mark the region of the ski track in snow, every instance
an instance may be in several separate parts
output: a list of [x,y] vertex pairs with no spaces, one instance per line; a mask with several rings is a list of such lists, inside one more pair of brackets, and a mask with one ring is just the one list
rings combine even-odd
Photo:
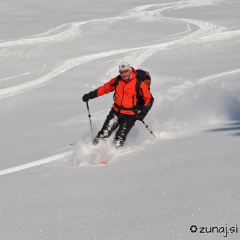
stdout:
[[7,78],[1,79],[0,78],[0,82],[5,81],[7,80],[16,78],[21,76],[25,76],[30,74],[30,72],[26,73],[24,73],[19,75]]
[[[172,35],[168,36],[169,41],[153,45],[131,48],[123,48],[123,49],[84,55],[74,58],[68,59],[60,64],[48,74],[37,79],[18,85],[0,90],[0,99],[1,99],[33,89],[53,79],[78,65],[98,59],[118,55],[124,53],[128,53],[128,61],[134,60],[137,66],[157,52],[187,44],[199,44],[214,41],[221,41],[235,37],[240,35],[240,30],[228,30],[227,28],[215,25],[207,22],[190,19],[181,19],[165,17],[161,14],[165,11],[173,11],[178,9],[202,6],[213,5],[220,2],[220,0],[201,0],[197,1],[193,0],[186,0],[177,2],[147,5],[141,6],[128,11],[121,16],[103,19],[93,20],[82,22],[67,23],[57,27],[44,33],[23,39],[19,39],[7,42],[0,42],[0,49],[19,46],[20,47],[27,47],[36,44],[48,44],[71,40],[81,36],[81,26],[94,23],[104,23],[120,21],[124,19],[138,19],[141,21],[156,21],[160,19],[167,19],[181,22],[186,25],[186,30]],[[166,97],[170,98],[173,93],[175,99],[191,88],[199,84],[207,84],[210,80],[218,79],[224,76],[236,74],[240,74],[240,68],[234,70],[220,73],[202,78],[195,82],[190,83],[186,82],[171,89],[167,92]],[[69,151],[46,158],[30,163],[0,171],[0,176],[30,168],[62,159],[74,153]],[[31,73],[26,73],[16,76],[0,79],[0,82],[10,79],[19,77]]]
[[235,70],[219,73],[220,74],[216,74],[202,78],[198,79],[194,82],[190,82],[188,81],[178,85],[170,88],[166,91],[165,96],[166,97],[162,97],[162,101],[163,101],[167,99],[171,101],[177,100],[177,99],[185,93],[197,86],[200,85],[209,85],[214,80],[219,80],[223,77],[228,76],[239,74],[240,74],[240,68]]
[[58,160],[62,159],[66,157],[67,157],[73,153],[72,151],[68,151],[68,152],[61,153],[56,155],[45,158],[40,160],[25,164],[10,168],[2,170],[0,170],[0,176],[16,172],[24,170],[41,165],[45,164]]
[[121,156],[127,154],[134,152],[137,148],[138,147],[133,147],[125,149],[123,150],[125,151],[120,151],[117,153],[115,153],[115,149],[111,148],[112,147],[108,144],[102,145],[101,146],[96,148],[96,146],[92,145],[91,142],[83,146],[82,144],[81,146],[81,150],[85,151],[84,155],[86,158],[77,165],[76,164],[77,159],[79,155],[79,153],[74,151],[68,151],[61,153],[45,158],[25,164],[9,168],[2,170],[0,170],[0,176],[17,172],[42,165],[51,163],[52,162],[61,160],[65,159],[69,160],[69,159],[72,155],[73,157],[70,161],[71,166],[77,166],[81,165],[82,166],[90,164],[91,165],[99,165],[102,159],[98,159],[93,162],[92,163],[91,156],[95,156],[96,158],[100,152],[100,156],[104,157],[105,161],[107,163],[115,157]]
[[[175,39],[179,34],[184,34],[183,36],[171,41],[164,43],[146,46],[116,50],[85,55],[75,58],[69,59],[62,63],[56,68],[46,75],[37,79],[18,85],[0,90],[0,99],[24,92],[25,91],[39,86],[53,79],[69,70],[81,64],[98,59],[118,55],[124,53],[131,53],[136,64],[138,65],[157,52],[171,47],[173,48],[181,45],[182,44],[195,44],[220,40],[224,40],[240,35],[240,30],[236,31],[229,31],[225,28],[206,22],[189,19],[178,19],[165,17],[160,14],[167,9],[168,11],[178,9],[189,7],[195,7],[205,5],[211,5],[220,1],[180,1],[180,2],[161,4],[146,5],[135,8],[122,16],[112,18],[95,20],[77,23],[73,23],[65,24],[38,36],[43,36],[41,37],[37,37],[17,40],[12,42],[0,43],[0,48],[23,45],[36,44],[45,42],[47,43],[52,42],[65,41],[79,36],[80,26],[97,22],[103,23],[101,22],[117,21],[128,18],[138,18],[144,21],[155,21],[161,18],[179,21],[186,24],[187,30],[176,34]],[[57,34],[54,33],[70,25],[69,29]],[[160,7],[160,9],[146,11],[146,9],[155,7],[154,8]],[[198,30],[195,31],[191,30],[191,26],[197,26]],[[46,36],[50,34],[54,35]],[[136,59],[136,53],[138,54]]]

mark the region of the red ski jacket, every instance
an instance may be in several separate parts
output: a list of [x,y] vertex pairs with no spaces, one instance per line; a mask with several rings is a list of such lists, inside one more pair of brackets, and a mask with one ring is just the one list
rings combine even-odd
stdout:
[[[113,108],[117,111],[122,108],[126,109],[120,110],[120,113],[131,115],[135,115],[134,111],[130,110],[136,106],[137,102],[137,97],[136,88],[137,76],[136,71],[133,67],[132,70],[132,75],[130,79],[126,80],[120,79],[116,87]],[[147,86],[143,81],[140,85],[139,93],[145,102],[144,106],[148,110],[150,109],[152,104],[153,100],[152,96]],[[98,97],[111,92],[115,90],[115,82],[117,78],[118,77],[115,77],[105,84],[97,89],[97,97]],[[127,107],[129,110],[126,110]]]

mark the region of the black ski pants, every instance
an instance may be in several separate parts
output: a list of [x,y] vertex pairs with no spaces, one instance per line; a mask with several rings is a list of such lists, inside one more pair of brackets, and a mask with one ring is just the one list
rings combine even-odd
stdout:
[[120,113],[116,111],[112,108],[104,123],[102,128],[97,135],[93,141],[93,144],[98,144],[99,140],[108,138],[117,127],[119,127],[115,135],[114,141],[115,147],[119,147],[123,145],[126,138],[131,129],[134,125],[136,120],[134,115],[128,115]]

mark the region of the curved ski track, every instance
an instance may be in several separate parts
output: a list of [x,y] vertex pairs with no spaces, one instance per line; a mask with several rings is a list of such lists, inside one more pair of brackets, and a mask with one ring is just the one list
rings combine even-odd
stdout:
[[[51,80],[71,69],[76,66],[94,60],[124,53],[130,53],[134,55],[134,62],[138,65],[157,52],[170,48],[173,48],[182,44],[194,44],[227,39],[240,35],[240,30],[232,31],[220,26],[219,26],[206,22],[189,19],[182,19],[168,18],[161,15],[162,11],[169,10],[167,11],[189,7],[194,7],[213,4],[220,1],[213,0],[211,1],[182,1],[173,3],[159,4],[146,5],[132,9],[127,13],[122,16],[119,16],[114,18],[102,19],[76,23],[65,24],[36,37],[18,40],[2,43],[0,43],[0,48],[6,48],[11,46],[28,45],[43,43],[49,44],[52,42],[66,41],[70,39],[78,37],[81,31],[80,28],[81,26],[95,22],[100,22],[102,23],[111,21],[113,22],[128,18],[138,18],[144,21],[155,21],[161,18],[179,21],[186,24],[187,30],[177,34],[175,34],[175,40],[171,40],[167,42],[153,45],[115,50],[86,55],[66,60],[46,75],[34,80],[25,83],[0,90],[0,97],[1,99],[12,95],[21,93],[27,90],[34,88]],[[54,34],[55,33],[66,27],[68,27],[68,29],[62,32]],[[194,26],[198,28],[195,32],[191,26]],[[150,8],[158,8],[154,10],[146,10]],[[136,51],[138,55],[136,60]],[[181,34],[182,36],[176,37]]]

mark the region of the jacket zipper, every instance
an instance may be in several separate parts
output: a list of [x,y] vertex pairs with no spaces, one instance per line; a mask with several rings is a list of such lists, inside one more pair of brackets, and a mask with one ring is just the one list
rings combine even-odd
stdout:
[[121,106],[119,107],[122,107],[122,104],[124,96],[124,89],[126,85],[126,82],[123,87],[123,93],[121,101]]

